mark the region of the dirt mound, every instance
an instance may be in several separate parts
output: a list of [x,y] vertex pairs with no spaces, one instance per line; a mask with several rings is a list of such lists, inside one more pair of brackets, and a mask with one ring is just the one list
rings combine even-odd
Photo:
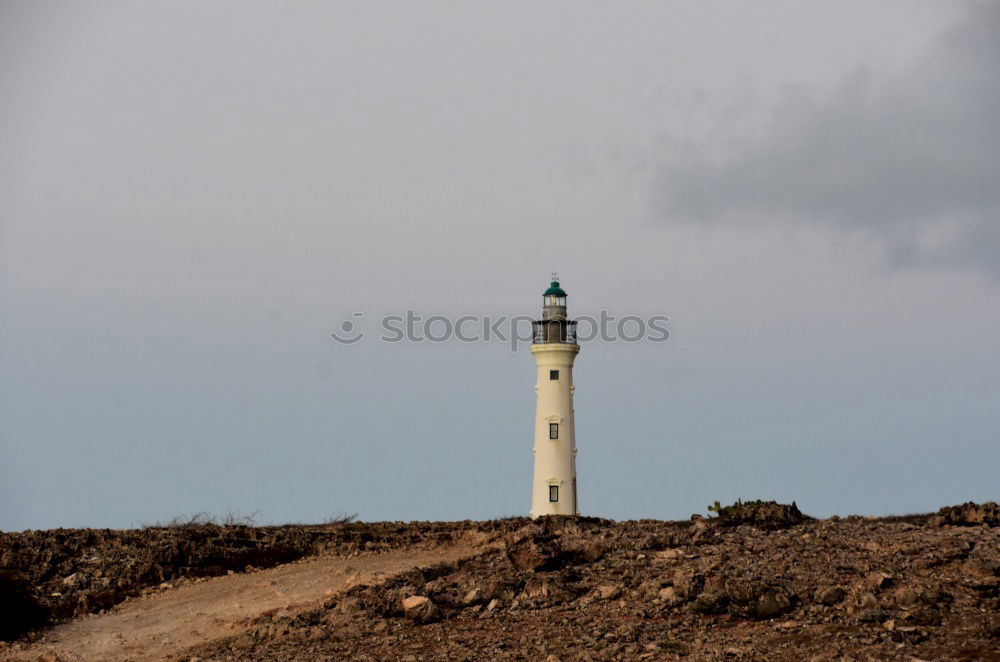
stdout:
[[258,527],[238,525],[222,526],[213,524],[121,530],[67,529],[0,534],[0,572],[8,572],[7,586],[0,586],[0,595],[20,596],[28,586],[26,597],[43,610],[42,618],[36,610],[18,610],[25,618],[13,617],[6,624],[7,640],[42,623],[105,610],[132,596],[189,578],[216,576],[256,568],[266,568],[314,554],[329,553],[348,555],[363,551],[378,552],[416,545],[431,545],[447,542],[469,530],[509,530],[525,520],[504,520],[495,522],[393,523],[370,523],[348,522],[329,525]]
[[772,530],[790,527],[804,522],[808,519],[798,508],[795,502],[788,504],[780,504],[774,501],[753,501],[743,502],[739,500],[729,506],[722,506],[717,502],[708,510],[716,512],[718,516],[713,522],[721,526],[731,526],[748,525],[767,530]]
[[[620,522],[564,517],[479,523],[390,525],[366,524],[325,535],[330,549],[403,544],[450,537],[471,529],[487,531],[496,548],[473,557],[368,579],[297,613],[281,610],[246,623],[247,631],[186,652],[181,658],[253,660],[341,659],[359,660],[590,659],[798,660],[852,657],[890,660],[929,659],[1000,659],[1000,529],[987,526],[922,526],[915,520],[852,517],[819,521],[806,518],[794,527],[773,527],[774,510],[756,508],[761,515],[735,513],[739,521],[715,526],[717,520]],[[988,509],[954,513],[955,522],[988,524]],[[797,508],[778,512],[781,523],[794,519]]]
[[936,515],[930,518],[929,523],[936,526],[950,525],[965,526],[975,526],[986,525],[992,527],[1000,526],[1000,505],[994,502],[979,504],[971,502],[965,504],[941,508]]

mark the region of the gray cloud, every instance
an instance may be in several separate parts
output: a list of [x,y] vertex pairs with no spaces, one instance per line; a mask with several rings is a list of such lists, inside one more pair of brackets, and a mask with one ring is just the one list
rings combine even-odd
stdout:
[[856,70],[831,91],[821,92],[808,86],[785,90],[764,131],[735,145],[716,140],[672,152],[656,173],[655,209],[666,218],[737,223],[798,222],[817,224],[868,237],[880,245],[891,265],[986,269],[1000,278],[1000,109],[1000,3],[976,4],[961,23],[946,31],[924,55],[893,75],[879,77],[864,69]]

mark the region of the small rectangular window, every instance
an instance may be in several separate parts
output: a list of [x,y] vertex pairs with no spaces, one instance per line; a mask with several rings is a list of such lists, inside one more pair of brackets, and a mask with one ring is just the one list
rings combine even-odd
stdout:
[[559,439],[559,423],[550,423],[550,439]]
[[549,485],[549,502],[559,502],[559,485]]
[[550,380],[558,380],[559,378],[559,370],[550,370]]

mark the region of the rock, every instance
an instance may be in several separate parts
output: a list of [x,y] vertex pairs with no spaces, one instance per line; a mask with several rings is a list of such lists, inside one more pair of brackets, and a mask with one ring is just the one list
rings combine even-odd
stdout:
[[858,621],[862,623],[872,623],[885,621],[887,617],[886,613],[880,608],[875,607],[873,608],[864,608],[858,611],[856,615]]
[[557,570],[567,565],[591,563],[603,557],[605,550],[603,543],[596,539],[577,534],[562,536],[537,534],[507,541],[506,546],[507,557],[517,570],[531,570],[536,571]]
[[945,591],[939,586],[927,587],[922,593],[921,597],[921,601],[929,605],[936,606],[943,606],[951,604],[955,599],[949,592]]
[[724,583],[725,590],[731,602],[737,605],[746,606],[750,605],[758,596],[762,594],[767,587],[761,582],[740,578],[729,578]]
[[719,516],[715,521],[721,526],[731,526],[748,525],[767,530],[776,530],[786,528],[803,523],[807,519],[801,512],[794,501],[790,504],[780,504],[774,501],[763,502],[758,501],[744,503],[738,502],[719,511]]
[[684,554],[683,550],[676,548],[669,549],[658,551],[655,555],[655,559],[665,561],[675,561],[683,558]]
[[878,600],[871,592],[867,592],[858,596],[858,605],[863,609],[869,609],[878,607]]
[[838,586],[822,588],[817,590],[815,596],[816,601],[824,605],[832,606],[841,602],[846,596],[846,591],[842,588]]
[[524,595],[529,598],[544,598],[549,596],[551,591],[550,583],[547,579],[538,577],[531,577],[526,582],[524,588]]
[[703,614],[719,614],[724,612],[729,603],[729,599],[724,591],[704,591],[695,599],[691,607],[694,611]]
[[540,569],[547,565],[556,554],[551,545],[541,541],[539,536],[533,536],[507,543],[506,554],[510,561],[517,570],[533,570]]
[[636,642],[638,639],[638,630],[634,625],[628,624],[621,624],[614,632],[617,641],[624,642]]
[[694,598],[704,589],[705,579],[702,574],[691,568],[679,568],[674,572],[672,582],[678,595],[683,598],[689,600]]
[[905,612],[901,618],[908,624],[927,626],[937,626],[942,624],[942,618],[940,610],[935,607],[928,605],[921,605],[910,611]]
[[562,547],[562,556],[572,563],[593,563],[603,558],[606,550],[604,544],[600,541],[593,538],[571,538],[563,542]]
[[893,577],[891,575],[881,572],[870,573],[868,580],[869,586],[876,590],[880,590],[891,585],[893,581]]
[[470,590],[464,595],[461,602],[463,606],[469,606],[480,603],[483,599],[481,590],[477,587]]
[[637,590],[639,595],[643,598],[648,600],[652,600],[658,597],[658,594],[661,589],[667,582],[657,577],[656,579],[643,581],[639,586]]
[[597,595],[604,600],[611,600],[616,599],[622,595],[622,590],[619,586],[607,584],[599,586],[596,589]]
[[487,604],[486,609],[487,611],[492,612],[500,608],[503,605],[499,599],[493,599]]
[[968,502],[961,505],[941,508],[938,512],[938,516],[942,521],[938,522],[938,518],[932,518],[938,526],[945,524],[965,526],[985,525],[991,527],[1000,526],[1000,505],[994,502],[987,502],[979,505],[973,502]]
[[413,595],[402,600],[402,606],[405,617],[410,619],[417,623],[422,624],[431,623],[441,619],[441,611],[427,596]]
[[754,602],[750,610],[750,615],[759,620],[772,618],[788,611],[791,605],[791,599],[783,590],[777,589],[769,589],[760,595]]
[[362,610],[361,600],[357,597],[353,596],[348,596],[337,602],[336,608],[338,612],[346,614],[356,613]]
[[895,602],[898,606],[907,607],[916,605],[920,600],[920,596],[916,591],[911,588],[905,587],[899,587],[893,594]]
[[678,604],[681,600],[673,586],[667,586],[659,590],[657,597],[666,604],[672,606]]

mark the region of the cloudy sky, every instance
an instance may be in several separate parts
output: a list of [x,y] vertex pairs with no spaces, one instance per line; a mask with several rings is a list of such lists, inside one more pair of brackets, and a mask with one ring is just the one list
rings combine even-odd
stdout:
[[668,315],[668,343],[586,343],[575,369],[580,503],[583,513],[618,518],[684,518],[718,499],[778,498],[817,516],[916,512],[1000,493],[1000,3],[966,1],[554,2],[47,2],[2,0],[0,21],[0,529],[134,525],[197,512],[259,512],[261,522],[316,521],[344,512],[367,520],[486,518],[529,510],[535,373],[531,355],[500,342],[383,343],[373,334],[348,347],[330,339],[346,318],[371,333],[383,314],[535,315],[550,272],[558,269],[576,315]]

